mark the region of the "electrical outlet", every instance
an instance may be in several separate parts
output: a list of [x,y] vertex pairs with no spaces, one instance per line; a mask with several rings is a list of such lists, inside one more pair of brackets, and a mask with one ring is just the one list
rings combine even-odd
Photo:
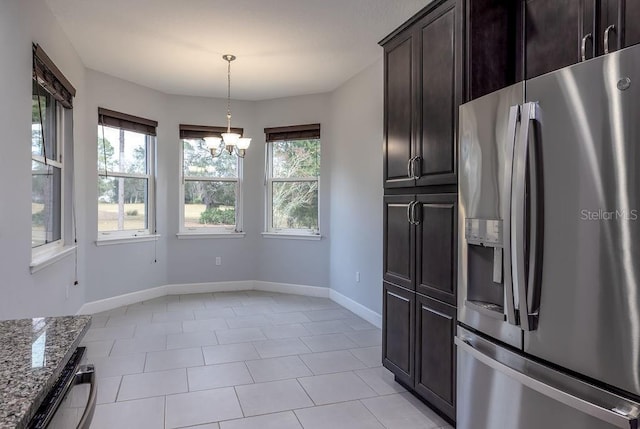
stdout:
[[221,264],[221,257],[216,257],[215,261],[216,265],[216,266],[220,266]]
[[355,280],[358,284],[360,281],[360,272],[358,271],[356,271]]

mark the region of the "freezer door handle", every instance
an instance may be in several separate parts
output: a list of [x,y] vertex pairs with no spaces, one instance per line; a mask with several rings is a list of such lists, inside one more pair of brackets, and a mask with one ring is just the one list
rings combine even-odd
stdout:
[[505,314],[508,323],[514,325],[519,323],[516,311],[518,298],[517,291],[514,287],[511,269],[513,257],[511,243],[511,230],[512,216],[511,211],[514,174],[513,173],[513,164],[514,148],[516,137],[516,132],[520,118],[520,106],[516,105],[510,107],[507,131],[507,141],[505,157],[505,170],[503,184],[504,187],[503,192],[504,197],[502,210],[503,226],[503,260],[504,274]]
[[[512,190],[511,221],[512,280],[516,285],[518,300],[520,326],[526,331],[535,330],[537,324],[539,295],[538,262],[543,229],[538,226],[542,218],[539,212],[542,208],[541,195],[541,189],[535,139],[531,139],[532,121],[539,120],[538,103],[530,102],[522,105],[520,132],[515,147],[513,172],[514,182]],[[529,206],[527,211],[527,195],[529,199]],[[528,259],[528,267],[525,260]]]
[[515,380],[524,386],[533,390],[562,404],[598,419],[621,429],[634,429],[638,427],[638,411],[635,409],[628,412],[616,408],[610,409],[606,405],[594,403],[596,401],[588,401],[557,388],[535,378],[531,377],[504,364],[483,353],[474,347],[472,341],[468,338],[455,337],[455,342],[459,352],[465,353],[496,371],[501,373]]

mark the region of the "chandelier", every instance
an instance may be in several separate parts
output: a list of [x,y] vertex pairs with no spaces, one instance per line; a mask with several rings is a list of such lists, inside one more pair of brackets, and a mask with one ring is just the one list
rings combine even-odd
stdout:
[[234,55],[226,54],[221,57],[228,62],[228,71],[227,75],[228,79],[227,114],[227,132],[221,134],[221,137],[205,137],[205,141],[213,157],[218,157],[226,150],[230,155],[235,153],[239,158],[245,158],[246,150],[250,146],[251,138],[240,137],[242,136],[240,134],[231,132],[231,75],[230,71],[231,67],[231,62],[237,58]]

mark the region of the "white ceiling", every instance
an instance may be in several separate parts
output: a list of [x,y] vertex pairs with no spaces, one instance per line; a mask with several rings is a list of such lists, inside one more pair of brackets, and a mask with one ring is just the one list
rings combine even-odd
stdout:
[[426,5],[431,0],[45,0],[87,67],[170,94],[226,97],[226,62],[220,57],[229,52],[239,57],[231,65],[232,99],[259,100],[331,91],[378,59],[383,51],[376,43]]

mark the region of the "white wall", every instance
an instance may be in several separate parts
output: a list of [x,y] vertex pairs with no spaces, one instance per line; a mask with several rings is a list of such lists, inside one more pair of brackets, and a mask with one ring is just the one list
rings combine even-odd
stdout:
[[[246,238],[177,240],[179,212],[179,124],[224,125],[226,100],[169,95],[85,68],[42,0],[0,2],[0,96],[0,132],[3,150],[0,162],[0,319],[74,313],[83,303],[146,289],[160,285],[241,280],[253,280],[330,287],[379,313],[381,296],[382,100],[382,66],[380,60],[332,93],[254,102],[232,101],[233,125],[242,127],[253,140],[244,162],[244,227]],[[74,256],[68,257],[34,274],[29,272],[31,221],[30,140],[31,42],[39,43],[77,89],[74,105],[74,148],[76,179],[78,242],[78,286],[73,286],[76,269]],[[96,136],[98,106],[158,121],[157,230],[161,237],[155,242],[97,246],[97,171]],[[264,128],[318,122],[322,125],[320,212],[321,241],[263,238],[260,233],[264,230]],[[361,283],[355,284],[355,271],[361,271]],[[221,267],[212,263],[216,256],[223,258]]]
[[[30,274],[31,250],[30,246],[31,228],[31,179],[30,166],[31,101],[32,43],[39,43],[78,91],[74,104],[74,139],[79,142],[84,134],[84,67],[44,2],[39,0],[24,1],[0,1],[0,93],[0,129],[2,153],[0,157],[0,319],[74,313],[84,301],[85,274],[82,250],[79,254],[78,276],[79,286],[72,286],[75,279],[75,258],[71,256],[34,274]],[[77,183],[77,192],[83,192],[84,184],[80,179]],[[82,150],[76,146],[75,155],[77,159]],[[78,174],[83,174],[83,166],[79,165]],[[83,220],[79,219],[78,225],[82,228]],[[69,299],[65,297],[69,287]]]
[[[383,98],[383,64],[381,59],[339,87],[331,96],[332,149],[329,161],[331,188],[330,200],[331,234],[330,259],[331,288],[376,312],[381,313],[382,285],[382,208],[383,186],[382,180]],[[360,272],[360,283],[356,282],[356,271]]]
[[331,193],[330,166],[326,158],[334,144],[331,138],[329,94],[320,94],[256,102],[256,116],[254,131],[256,150],[263,153],[259,159],[261,164],[257,163],[252,167],[261,172],[260,182],[261,190],[259,210],[260,216],[260,230],[264,230],[264,175],[264,150],[265,143],[264,128],[271,127],[315,123],[321,123],[320,216],[319,215],[320,231],[322,237],[321,241],[294,240],[275,238],[263,238],[260,243],[259,280],[273,282],[329,287],[329,248],[331,240],[330,197]]
[[[82,143],[86,148],[82,160],[78,159],[86,168],[84,179],[87,184],[85,192],[83,215],[86,219],[86,227],[84,232],[87,260],[87,279],[86,300],[91,301],[162,285],[166,283],[167,251],[166,231],[168,202],[166,192],[168,180],[165,165],[167,157],[167,143],[173,131],[166,120],[167,96],[159,92],[91,70],[86,71],[86,110],[87,136]],[[156,197],[157,213],[157,229],[162,238],[154,242],[131,243],[96,247],[97,231],[97,205],[93,202],[97,201],[97,157],[96,142],[98,119],[98,106],[158,121],[157,134],[157,158],[158,168],[156,181],[158,190]]]
[[[167,125],[171,130],[166,146],[164,167],[167,173],[168,183],[166,187],[169,209],[167,215],[167,239],[169,243],[168,274],[168,284],[177,284],[245,280],[257,280],[257,266],[259,235],[260,230],[257,221],[259,189],[261,185],[262,153],[250,127],[254,120],[254,102],[232,101],[232,126],[244,128],[245,135],[254,139],[243,162],[244,178],[243,189],[244,229],[246,236],[240,239],[216,238],[178,240],[176,236],[179,220],[179,200],[180,146],[178,129],[180,124],[226,126],[226,100],[199,97],[177,96],[170,96],[167,105]],[[214,265],[215,257],[221,257],[221,266]]]

